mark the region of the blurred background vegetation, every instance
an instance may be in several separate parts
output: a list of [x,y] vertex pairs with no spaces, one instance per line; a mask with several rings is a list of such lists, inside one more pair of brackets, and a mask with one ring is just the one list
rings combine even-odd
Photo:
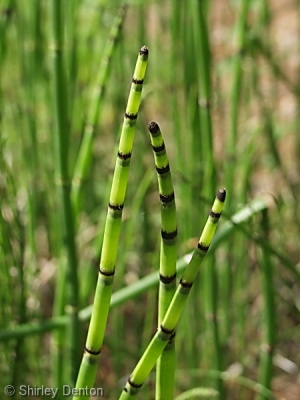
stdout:
[[[70,276],[66,275],[66,247],[62,233],[62,203],[58,187],[78,184],[74,171],[84,131],[93,123],[94,134],[87,175],[80,190],[80,200],[73,209],[79,288],[79,310],[91,304],[96,283],[103,228],[118,140],[134,65],[140,46],[146,44],[149,48],[149,61],[132,158],[114,291],[134,283],[158,269],[160,230],[159,199],[147,125],[150,120],[158,121],[164,135],[174,181],[178,215],[179,255],[181,259],[195,247],[217,189],[225,185],[228,193],[222,224],[228,223],[233,215],[258,198],[266,205],[245,221],[234,224],[208,259],[194,287],[177,334],[177,394],[194,387],[218,388],[221,399],[264,399],[272,396],[257,393],[255,383],[259,382],[279,398],[295,400],[300,398],[299,316],[300,300],[299,238],[300,234],[300,167],[300,0],[254,0],[193,0],[130,0],[123,15],[122,1],[88,0],[62,1],[64,41],[61,45],[65,87],[64,110],[66,122],[64,156],[67,162],[69,177],[58,176],[53,73],[53,55],[57,49],[52,37],[50,1],[1,0],[0,5],[0,276],[0,387],[10,384],[55,387],[68,383],[68,357],[64,350],[69,340],[65,320],[58,318],[66,313]],[[157,287],[112,308],[95,386],[103,387],[105,399],[117,398],[126,380],[156,328]],[[153,398],[153,375],[140,395],[145,399]],[[81,358],[88,321],[78,325],[82,338],[77,353]],[[99,110],[90,121],[90,114],[95,101],[99,101]]]

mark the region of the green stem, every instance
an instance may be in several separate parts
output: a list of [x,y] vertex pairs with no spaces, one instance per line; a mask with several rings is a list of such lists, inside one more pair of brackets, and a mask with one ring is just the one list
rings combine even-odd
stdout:
[[[137,118],[141,99],[142,88],[147,65],[148,55],[148,48],[144,45],[140,50],[133,77],[122,129],[110,196],[103,240],[98,279],[94,301],[94,306],[87,337],[84,354],[82,360],[76,384],[76,389],[80,389],[86,387],[90,388],[93,386],[96,374],[97,366],[101,351],[109,310],[112,291],[112,286],[115,269],[120,231],[122,214],[127,186],[130,162]],[[83,395],[81,396],[75,396],[73,400],[79,400],[90,397]]]
[[119,399],[122,400],[134,399],[138,393],[162,352],[173,336],[175,328],[178,322],[199,269],[208,250],[216,230],[217,224],[222,212],[226,195],[225,189],[221,189],[218,193],[199,241],[190,261],[185,270],[166,313],[156,333],[129,378]]
[[208,188],[207,195],[213,195],[213,191],[215,186],[216,174],[213,153],[213,144],[212,140],[213,136],[212,131],[211,106],[211,79],[210,75],[211,67],[211,61],[209,37],[206,20],[207,6],[207,1],[193,1],[192,13],[195,42],[195,54],[199,54],[196,58],[196,65],[199,78],[198,79],[198,107],[200,107],[200,133],[201,139],[202,159],[205,164],[203,183],[208,182]]
[[62,216],[62,229],[64,250],[67,254],[68,276],[67,282],[68,288],[68,306],[65,308],[69,316],[69,339],[70,369],[69,376],[70,382],[74,383],[77,375],[79,360],[78,351],[79,347],[78,310],[78,295],[79,289],[77,275],[77,259],[75,243],[75,236],[73,218],[70,195],[70,183],[68,171],[68,140],[67,107],[66,84],[63,57],[63,31],[62,2],[58,0],[51,1],[52,21],[53,51],[53,78],[54,100],[55,133],[56,155],[55,153],[58,191]]
[[[241,102],[240,102],[242,90],[241,91],[242,83],[243,71],[242,67],[246,44],[247,22],[248,11],[251,3],[249,0],[241,0],[240,5],[236,29],[236,54],[233,61],[232,84],[230,98],[230,111],[229,115],[230,121],[229,136],[227,140],[225,177],[226,181],[226,187],[232,198],[236,198],[235,191],[235,178],[237,170],[237,154],[238,132],[238,126],[239,114],[241,107]],[[222,283],[224,319],[224,334],[223,341],[226,341],[229,336],[233,325],[231,319],[231,311],[232,292],[231,287],[233,279],[233,274],[232,267],[237,256],[235,247],[232,239],[228,244],[228,263],[224,267],[220,274],[219,279]],[[229,198],[228,205],[228,210],[230,214],[234,212],[235,204]]]
[[[212,254],[220,243],[224,241],[237,229],[241,228],[245,235],[251,237],[252,232],[248,232],[241,227],[241,224],[248,222],[250,218],[268,208],[267,202],[259,198],[254,200],[236,213],[230,220],[225,222],[216,233],[216,234],[208,252],[208,256]],[[14,326],[9,329],[0,331],[0,342],[4,342],[13,339],[30,335],[39,334],[62,328],[68,323],[68,317],[64,315],[47,320],[40,323],[30,323]],[[158,282],[157,272],[155,272],[128,286],[127,286],[112,294],[110,307],[112,308],[123,304],[127,301],[136,297],[148,290],[156,286]],[[263,248],[266,248],[271,254],[279,259],[281,263],[289,267],[290,271],[296,275],[297,272],[290,260],[280,253],[274,251],[268,244],[263,242],[261,237],[256,237],[255,242]],[[79,311],[79,320],[83,322],[90,319],[94,305],[90,305]],[[177,274],[182,273],[192,254],[187,254],[177,261]],[[296,280],[300,285],[300,278],[299,274],[294,276]]]
[[[165,145],[157,122],[150,122],[148,126],[154,155],[159,187],[159,192],[161,207],[161,226],[160,273],[159,295],[158,316],[158,326],[160,326],[167,310],[174,295],[176,286],[177,232],[177,225],[175,199],[173,185]],[[157,376],[156,391],[156,400],[173,400],[174,396],[175,360],[175,331],[157,362],[156,378]]]
[[[273,267],[270,257],[270,253],[267,249],[263,249],[262,264],[263,295],[264,296],[263,329],[263,342],[261,346],[260,375],[260,384],[265,388],[269,390],[271,389],[271,382],[273,367],[273,359],[275,340],[276,325],[275,321],[276,315],[276,311],[274,297]],[[267,209],[262,214],[262,226],[265,233],[265,237],[269,238],[269,219]],[[265,396],[261,394],[257,396],[257,400],[264,400]]]
[[82,185],[87,177],[89,172],[92,155],[92,147],[95,135],[95,130],[101,108],[105,85],[107,81],[111,63],[110,63],[118,36],[121,28],[125,13],[125,5],[122,5],[119,10],[112,25],[106,45],[103,52],[101,64],[97,78],[94,86],[93,93],[92,104],[90,105],[86,123],[84,130],[82,141],[76,163],[73,179],[71,195],[74,212],[75,217],[80,210],[81,194]]

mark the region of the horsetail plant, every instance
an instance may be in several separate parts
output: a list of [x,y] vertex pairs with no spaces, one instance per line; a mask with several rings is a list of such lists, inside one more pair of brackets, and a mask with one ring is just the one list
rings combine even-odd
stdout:
[[[159,293],[158,316],[158,326],[160,326],[175,292],[176,286],[176,271],[177,249],[176,241],[177,237],[177,224],[175,199],[170,169],[164,142],[159,126],[156,122],[150,122],[148,126],[153,150],[158,180],[160,202],[161,204],[161,238],[160,261],[160,276]],[[156,385],[156,399],[173,400],[173,394],[175,371],[175,331],[157,362],[156,376],[157,378]]]
[[176,291],[161,323],[157,331],[129,378],[118,400],[125,400],[134,399],[137,395],[160,355],[174,334],[174,331],[187,300],[190,291],[199,269],[208,250],[216,230],[217,224],[220,218],[223,208],[226,195],[226,191],[224,188],[219,190],[200,238],[197,246],[193,253],[192,257],[183,274]]
[[[148,55],[148,48],[144,45],[140,50],[135,68],[121,132],[119,147],[112,184],[104,233],[98,278],[94,301],[94,305],[90,323],[84,352],[76,384],[76,390],[85,387],[91,388],[94,383],[97,367],[103,341],[111,299],[113,279],[114,275],[121,224],[121,220],[127,185],[131,155],[136,124],[141,98],[143,83],[147,65]],[[80,395],[73,398],[78,400],[90,397],[86,395]]]
[[[218,246],[232,235],[235,231],[239,231],[247,237],[251,237],[251,231],[241,227],[253,217],[260,214],[270,206],[263,198],[256,198],[234,214],[228,221],[224,222],[222,226],[216,233],[208,255],[213,255]],[[13,339],[49,332],[66,326],[68,322],[68,315],[53,316],[51,320],[40,322],[30,322],[11,327],[0,331],[0,343]],[[157,272],[153,272],[128,286],[126,286],[114,293],[111,298],[110,309],[114,308],[123,304],[130,299],[134,299],[146,291],[156,287],[158,280]],[[268,251],[273,257],[286,266],[293,275],[296,282],[300,285],[300,277],[299,273],[294,267],[293,263],[284,255],[274,250],[266,240],[261,236],[253,238],[253,242],[260,246],[262,250]],[[84,322],[89,320],[91,316],[93,306],[89,305],[78,312],[79,321]],[[187,263],[187,258],[190,258],[190,253],[187,253],[177,261],[177,274],[181,273],[185,270]],[[6,239],[5,234],[2,238]],[[2,216],[0,212],[0,220]]]

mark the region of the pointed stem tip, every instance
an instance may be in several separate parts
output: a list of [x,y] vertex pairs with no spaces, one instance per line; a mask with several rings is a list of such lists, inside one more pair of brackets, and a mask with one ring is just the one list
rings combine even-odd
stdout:
[[225,188],[221,188],[218,192],[217,197],[219,201],[224,202],[226,198],[226,190]]
[[141,47],[140,51],[140,55],[148,56],[149,51],[147,46],[145,45]]
[[151,121],[150,123],[149,121],[148,128],[148,129],[151,134],[155,134],[159,131],[159,127],[157,123],[155,121]]

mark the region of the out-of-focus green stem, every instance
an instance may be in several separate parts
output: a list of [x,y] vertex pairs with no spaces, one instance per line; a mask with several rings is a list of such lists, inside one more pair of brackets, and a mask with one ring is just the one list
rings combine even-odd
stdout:
[[119,9],[111,28],[103,54],[99,71],[93,90],[93,95],[84,130],[82,141],[76,163],[73,178],[71,194],[75,217],[80,210],[81,194],[82,184],[83,184],[88,175],[91,163],[92,153],[92,147],[94,139],[96,126],[101,108],[105,85],[106,84],[110,68],[110,63],[112,56],[125,14],[125,5],[123,4]]
[[[275,340],[276,325],[275,321],[276,317],[275,301],[274,296],[273,271],[273,266],[268,249],[262,248],[262,259],[261,263],[262,267],[262,282],[264,302],[264,308],[262,320],[263,321],[262,326],[263,331],[261,349],[260,372],[260,377],[259,381],[262,386],[269,390],[271,389],[271,382],[273,366],[273,359]],[[262,213],[262,227],[265,234],[265,238],[268,239],[269,235],[269,223],[268,210],[264,210]],[[259,393],[256,400],[264,400],[266,397]]]
[[51,3],[53,66],[53,94],[55,129],[55,158],[54,156],[59,199],[59,203],[62,221],[63,248],[67,258],[67,280],[66,285],[68,294],[66,312],[69,316],[69,327],[68,331],[69,357],[68,363],[70,368],[68,379],[70,384],[74,384],[76,378],[79,362],[79,345],[78,304],[78,295],[79,291],[77,273],[77,259],[75,241],[74,225],[70,194],[70,181],[68,171],[68,141],[69,137],[67,117],[68,113],[66,85],[66,75],[64,69],[63,34],[63,28],[64,24],[62,16],[62,8],[63,2],[59,0],[53,0]]
[[[200,130],[198,134],[201,138],[201,143],[202,159],[205,166],[202,186],[202,192],[207,196],[213,195],[216,178],[216,173],[214,157],[211,106],[211,59],[209,37],[207,26],[208,12],[208,1],[193,1],[193,10],[192,14],[193,20],[195,54],[199,54],[196,58],[196,64],[198,75],[198,106],[200,109]],[[210,359],[211,368],[222,370],[222,351],[220,347],[218,319],[217,316],[217,299],[215,295],[217,284],[214,259],[211,258],[207,267],[203,272],[203,283],[204,311],[207,329],[207,338],[212,338],[213,345],[205,347],[203,352],[205,359]],[[218,380],[217,383],[220,396],[224,397],[223,381]],[[209,349],[213,349],[212,353],[209,353]]]
[[[226,141],[227,145],[226,150],[225,178],[226,186],[230,197],[228,200],[228,212],[232,214],[236,205],[235,202],[230,200],[236,198],[235,193],[235,177],[237,169],[237,153],[238,131],[238,122],[239,118],[241,94],[243,57],[245,53],[247,20],[248,11],[251,3],[249,0],[240,0],[236,27],[235,55],[232,67],[232,84],[229,102],[229,133]],[[224,314],[224,341],[229,336],[232,325],[231,320],[231,291],[233,276],[232,266],[236,250],[231,240],[228,245],[228,261],[220,273],[219,279],[222,283],[222,310]]]
[[[242,226],[243,223],[248,222],[250,218],[268,208],[267,202],[260,198],[254,200],[236,213],[232,218],[224,223],[216,233],[207,256],[213,254],[217,246],[228,238],[235,230],[239,230],[247,236],[251,237],[252,233],[245,230]],[[64,327],[68,322],[68,316],[64,315],[39,323],[31,323],[15,326],[9,329],[0,331],[0,342],[20,337],[46,332]],[[156,271],[131,285],[127,286],[112,294],[110,307],[112,308],[120,305],[128,300],[136,297],[148,290],[156,286],[159,278]],[[300,275],[290,260],[280,253],[276,251],[261,237],[256,237],[255,242],[262,247],[264,247],[276,258],[290,270],[296,280],[300,285]],[[79,311],[79,321],[86,321],[90,319],[93,307],[92,304]],[[178,260],[177,265],[177,274],[182,273],[190,259],[191,255],[190,253]]]
[[210,74],[211,68],[211,60],[209,39],[207,27],[207,0],[202,1],[193,1],[192,17],[194,18],[193,26],[194,32],[194,43],[195,47],[194,51],[197,57],[195,57],[197,70],[199,78],[198,81],[198,107],[200,107],[200,132],[196,133],[201,135],[202,158],[205,163],[205,169],[203,183],[207,182],[208,190],[205,192],[207,196],[213,195],[215,184],[215,179],[216,173],[215,169],[213,145],[212,139],[213,137],[212,130],[211,107],[211,78]]

